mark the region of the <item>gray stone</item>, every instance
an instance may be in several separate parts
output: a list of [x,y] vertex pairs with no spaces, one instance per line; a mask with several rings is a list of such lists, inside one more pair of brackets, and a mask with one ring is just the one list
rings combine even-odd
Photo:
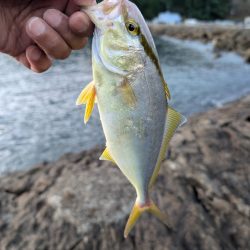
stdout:
[[14,173],[0,178],[0,250],[40,250],[101,249],[105,250],[116,249],[196,250],[230,250],[236,249],[243,250],[250,249],[250,164],[250,96],[223,108],[194,116],[188,122],[177,134],[171,144],[169,160],[164,161],[158,181],[152,192],[153,201],[168,213],[175,230],[171,231],[155,218],[149,214],[144,214],[126,240],[122,237],[125,224],[135,199],[135,192],[131,186],[116,166],[107,162],[100,162],[98,159],[103,149],[96,149],[78,154],[67,154],[54,163],[39,166],[27,172],[21,173]]

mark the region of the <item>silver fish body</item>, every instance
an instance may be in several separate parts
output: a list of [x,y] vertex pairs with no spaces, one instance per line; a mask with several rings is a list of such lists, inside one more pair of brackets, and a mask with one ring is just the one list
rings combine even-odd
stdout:
[[[103,60],[95,53],[93,58],[94,66],[96,63],[100,66],[94,68],[94,75],[106,75],[99,84],[95,79],[96,87],[98,106],[103,128],[107,143],[107,148],[120,169],[133,185],[135,187],[140,203],[145,203],[148,198],[148,185],[156,164],[162,143],[165,128],[167,104],[166,97],[161,79],[155,66],[142,47],[139,56],[141,59],[141,64],[138,70],[129,73],[125,76],[110,72],[101,61]],[[130,104],[123,100],[122,91],[122,87],[125,78],[131,79],[131,89],[134,94],[135,99],[135,103]],[[98,42],[96,40],[93,44],[93,51],[100,51],[96,47]],[[133,50],[128,52],[133,54]],[[98,40],[102,38],[98,37]]]
[[158,54],[152,36],[144,19],[137,6],[127,0],[105,0],[101,3],[84,9],[96,26],[92,45],[93,63],[93,81],[82,92],[77,101],[78,105],[86,104],[85,117],[85,122],[87,122],[93,110],[95,99],[97,101],[100,117],[106,140],[106,148],[100,159],[110,160],[116,164],[134,187],[137,193],[137,198],[126,226],[124,235],[127,236],[142,213],[148,210],[167,225],[169,225],[167,216],[160,211],[150,198],[149,192],[157,177],[169,143],[177,128],[185,121],[184,117],[167,105],[170,94],[161,69]]

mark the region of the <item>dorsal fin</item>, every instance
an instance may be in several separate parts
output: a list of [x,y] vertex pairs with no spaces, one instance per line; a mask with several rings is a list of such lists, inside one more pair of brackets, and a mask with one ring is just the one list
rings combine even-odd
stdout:
[[170,101],[171,97],[170,91],[166,82],[164,80],[165,84],[165,90],[166,96]]
[[158,176],[160,170],[161,164],[165,157],[166,152],[169,145],[169,143],[173,137],[177,129],[185,123],[186,123],[187,119],[186,118],[171,107],[169,106],[168,108],[166,124],[165,131],[165,133],[162,145],[158,159],[155,169],[150,181],[150,188],[153,186]]

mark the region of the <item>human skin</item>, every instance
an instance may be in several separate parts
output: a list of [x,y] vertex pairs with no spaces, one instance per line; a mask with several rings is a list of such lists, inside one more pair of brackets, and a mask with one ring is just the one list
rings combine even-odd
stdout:
[[70,54],[72,50],[77,50],[83,48],[86,44],[90,35],[92,34],[94,26],[87,15],[80,11],[80,5],[90,5],[95,3],[95,0],[8,0],[10,1],[0,0],[0,28],[1,32],[0,41],[0,52],[8,54],[16,59],[25,66],[33,71],[41,73],[49,69],[54,59],[66,59]]

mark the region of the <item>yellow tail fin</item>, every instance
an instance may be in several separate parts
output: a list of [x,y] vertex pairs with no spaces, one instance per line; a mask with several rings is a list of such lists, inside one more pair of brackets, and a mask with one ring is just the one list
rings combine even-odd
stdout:
[[127,223],[125,229],[124,233],[124,237],[127,238],[128,236],[128,235],[133,228],[137,221],[143,213],[147,211],[154,215],[162,222],[167,226],[170,228],[172,228],[170,221],[169,223],[168,215],[161,212],[159,208],[152,202],[154,201],[150,201],[150,203],[144,206],[140,206],[137,202],[135,203],[130,215]]

